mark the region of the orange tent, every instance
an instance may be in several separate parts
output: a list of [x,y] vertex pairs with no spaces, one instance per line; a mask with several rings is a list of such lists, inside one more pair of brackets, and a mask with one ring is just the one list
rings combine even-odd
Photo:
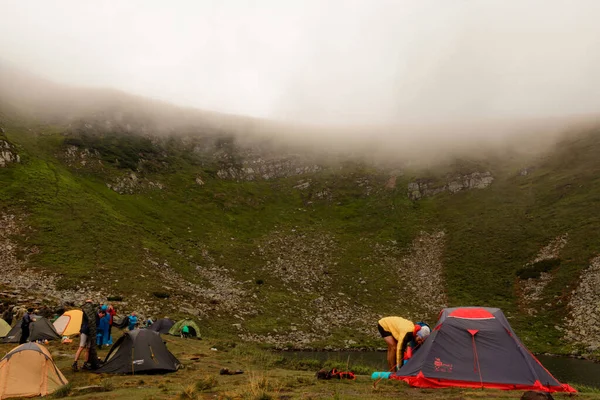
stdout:
[[44,396],[54,392],[60,387],[68,383],[68,381],[56,366],[48,350],[43,346],[37,343],[29,342],[15,348],[8,353],[0,361],[0,399],[19,397],[25,397]]
[[83,311],[76,309],[67,311],[60,316],[53,324],[58,334],[62,336],[69,336],[79,334],[81,326],[83,315]]

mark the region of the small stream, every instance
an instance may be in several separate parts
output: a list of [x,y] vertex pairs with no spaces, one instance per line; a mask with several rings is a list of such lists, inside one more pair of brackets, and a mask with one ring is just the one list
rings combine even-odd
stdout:
[[[600,363],[596,363],[591,361],[571,358],[539,355],[537,357],[542,364],[560,381],[564,383],[575,384],[580,384],[600,388]],[[285,358],[292,359],[316,359],[324,362],[330,360],[344,363],[349,365],[351,370],[353,365],[360,365],[372,367],[374,371],[387,371],[386,352],[370,351],[359,352],[355,351],[342,351],[338,352],[326,351],[299,351],[297,352],[287,352],[283,353]]]

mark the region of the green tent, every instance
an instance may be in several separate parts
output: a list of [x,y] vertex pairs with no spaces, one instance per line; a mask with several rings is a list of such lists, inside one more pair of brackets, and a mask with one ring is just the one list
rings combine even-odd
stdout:
[[11,329],[11,327],[5,320],[1,319],[0,320],[0,338],[2,338],[6,336]]
[[200,330],[198,324],[194,321],[190,319],[185,319],[176,322],[169,331],[169,334],[176,336],[181,335],[182,328],[186,325],[189,329],[189,335],[192,337],[196,337],[200,338]]

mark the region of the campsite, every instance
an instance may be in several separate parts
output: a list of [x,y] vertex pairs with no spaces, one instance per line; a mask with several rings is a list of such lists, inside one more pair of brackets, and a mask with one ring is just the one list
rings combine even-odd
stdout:
[[136,400],[465,399],[600,399],[600,0],[459,1],[437,0],[238,0],[20,1],[0,0],[0,357],[0,398],[132,399]]
[[[497,385],[501,390],[478,387],[479,381],[466,388],[452,384],[446,385],[437,378],[437,384],[432,384],[435,372],[445,373],[446,364],[429,369],[421,365],[438,342],[443,348],[446,362],[455,364],[456,371],[460,369],[460,359],[467,360],[467,368],[459,373],[477,377],[477,373],[467,371],[472,365],[471,340],[478,334],[479,352],[477,361],[486,372],[495,368],[501,379],[527,380],[529,367],[536,362],[531,353],[510,354],[511,343],[516,336],[500,310],[476,307],[445,309],[434,331],[412,361],[402,368],[395,379],[372,379],[372,367],[357,363],[360,353],[345,360],[333,358],[326,360],[294,358],[261,346],[208,336],[200,340],[196,337],[182,338],[177,331],[161,334],[158,330],[167,320],[160,322],[154,329],[114,330],[114,346],[98,349],[98,358],[109,360],[96,371],[85,370],[73,371],[70,367],[78,342],[76,333],[71,341],[50,340],[45,346],[31,342],[15,349],[12,343],[0,344],[1,354],[17,351],[23,347],[32,348],[34,354],[46,354],[46,364],[53,358],[56,368],[42,366],[38,369],[32,368],[35,363],[22,352],[18,353],[24,360],[15,360],[9,371],[16,376],[21,376],[20,367],[30,376],[18,379],[38,379],[42,382],[53,382],[52,396],[85,399],[129,398],[134,399],[288,399],[381,399],[391,398],[422,399],[518,399],[529,388],[522,384],[518,387]],[[565,384],[566,393],[552,393],[553,398],[569,398],[577,390],[576,397],[583,399],[600,399],[600,390],[580,385],[573,387]],[[315,371],[323,370],[354,371],[355,380],[335,379],[317,379]],[[478,332],[467,334],[462,348],[448,331],[467,329],[471,324],[479,327]],[[544,368],[530,370],[543,381],[553,379]],[[553,381],[551,390],[561,390],[560,383]],[[38,378],[42,372],[54,374],[46,379]],[[414,376],[402,383],[402,375]],[[490,364],[490,350],[496,366]],[[7,370],[0,362],[0,374]],[[506,339],[497,336],[502,332],[507,333]],[[63,320],[58,320],[58,326],[64,326]],[[385,358],[385,352],[379,352],[381,359]],[[503,344],[500,350],[494,342]],[[200,332],[198,323],[191,321]],[[501,329],[493,328],[495,321]],[[73,315],[74,311],[68,311],[65,315]],[[502,355],[504,361],[494,359]]]
[[[283,356],[251,345],[208,338],[201,340],[187,340],[172,336],[165,336],[169,350],[183,363],[184,367],[176,372],[158,375],[119,375],[97,374],[86,371],[72,372],[69,367],[76,349],[76,344],[64,344],[54,341],[47,346],[58,366],[70,383],[71,391],[67,398],[86,399],[228,399],[246,399],[250,400],[267,399],[364,399],[368,400],[383,399],[490,399],[518,399],[524,392],[472,389],[415,389],[399,381],[382,380],[377,385],[377,389],[373,389],[373,382],[367,370],[358,375],[355,381],[316,380],[315,373],[323,365],[314,360],[286,363]],[[577,394],[577,399],[600,399],[600,391],[585,387],[583,392]],[[220,375],[220,368],[242,369],[245,373],[237,375]],[[90,386],[96,387],[92,393],[80,393],[76,389]],[[0,351],[3,355],[12,348],[10,344],[0,344]],[[555,399],[570,398],[565,394],[553,394]],[[109,350],[101,349],[98,356],[105,357]],[[342,362],[337,367],[345,368]],[[381,358],[386,357],[382,351]]]

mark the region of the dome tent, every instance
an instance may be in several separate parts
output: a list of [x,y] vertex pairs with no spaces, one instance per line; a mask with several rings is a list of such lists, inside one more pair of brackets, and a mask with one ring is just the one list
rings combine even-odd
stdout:
[[168,318],[163,318],[154,322],[148,329],[163,334],[167,334],[171,328],[172,328],[175,323],[174,321]]
[[52,393],[62,386],[68,383],[67,380],[55,364],[48,350],[42,345],[35,343],[25,343],[15,348],[5,355],[0,362],[0,399],[19,397],[25,397],[44,396]]
[[115,343],[111,348],[104,361],[103,365],[94,372],[101,373],[127,374],[131,373],[163,373],[176,371],[182,365],[177,359],[167,348],[158,332],[153,331],[146,329],[136,329],[124,333]]
[[182,335],[181,334],[182,329],[184,326],[188,326],[190,336],[200,338],[200,330],[198,324],[193,320],[189,319],[185,319],[176,322],[169,331],[169,334],[176,336]]
[[10,332],[11,328],[11,327],[5,320],[1,319],[0,320],[0,338],[3,338]]
[[113,318],[113,327],[115,327],[121,329],[127,328],[127,327],[129,323],[129,317],[126,315],[115,315]]
[[[35,316],[35,321],[30,322],[30,334],[28,340],[32,342],[39,340],[54,340],[62,338],[56,331],[53,324],[45,318],[40,316]],[[4,343],[19,343],[21,336],[21,323],[17,323],[10,331],[2,341]]]
[[549,392],[576,392],[569,384],[562,384],[552,376],[518,338],[500,309],[484,307],[457,307],[442,310],[438,322],[430,335],[410,360],[396,372],[390,375],[390,379],[402,380],[415,387],[430,388],[456,387],[473,388],[487,388],[509,390],[531,390]]
[[83,311],[76,309],[67,311],[60,316],[53,324],[58,334],[64,336],[69,336],[79,334],[82,322],[83,316]]

